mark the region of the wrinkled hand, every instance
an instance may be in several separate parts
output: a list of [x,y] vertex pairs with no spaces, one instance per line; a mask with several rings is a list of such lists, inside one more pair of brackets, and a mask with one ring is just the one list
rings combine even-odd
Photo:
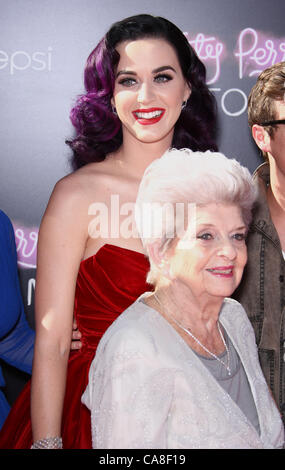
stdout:
[[79,330],[78,329],[77,323],[75,319],[73,319],[73,326],[72,335],[71,350],[79,350],[82,346],[82,344],[80,340],[81,338],[81,334]]

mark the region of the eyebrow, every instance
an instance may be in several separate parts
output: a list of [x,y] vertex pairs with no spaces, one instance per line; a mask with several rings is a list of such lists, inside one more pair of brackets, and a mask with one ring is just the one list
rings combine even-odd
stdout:
[[[165,65],[157,68],[152,71],[152,74],[155,74],[164,71],[168,70],[172,70],[175,74],[176,72],[176,71],[173,67],[169,65]],[[117,73],[116,78],[121,75],[129,75],[136,76],[137,74],[136,72],[127,70],[122,70]]]
[[[204,223],[206,224],[200,223],[202,224],[197,224],[197,226],[199,229],[200,230],[202,229],[216,227],[216,225],[214,224],[208,223],[210,224]],[[244,224],[243,226],[233,228],[231,231],[238,230],[243,230],[243,229],[247,230],[247,228]]]

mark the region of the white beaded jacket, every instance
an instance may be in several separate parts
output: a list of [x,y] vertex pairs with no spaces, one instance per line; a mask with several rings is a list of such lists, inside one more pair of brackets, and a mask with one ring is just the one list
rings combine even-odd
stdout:
[[216,380],[178,333],[158,312],[148,306],[139,298],[109,327],[100,342],[89,372],[89,383],[82,397],[82,402],[91,410],[92,442],[93,448],[114,449],[140,448],[169,449],[201,448],[208,449],[219,448],[251,449],[266,448],[281,448],[284,444],[284,430],[280,415],[263,376],[259,363],[253,328],[242,306],[233,299],[225,299],[220,314],[220,320],[238,353],[246,372],[256,406],[260,427],[260,436],[238,406]]

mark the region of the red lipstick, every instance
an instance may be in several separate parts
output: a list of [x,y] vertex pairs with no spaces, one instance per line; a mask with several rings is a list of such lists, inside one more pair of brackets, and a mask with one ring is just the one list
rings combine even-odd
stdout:
[[134,117],[140,124],[145,125],[151,125],[156,123],[160,121],[165,113],[165,109],[161,108],[148,108],[146,109],[138,109],[133,111],[132,113]]

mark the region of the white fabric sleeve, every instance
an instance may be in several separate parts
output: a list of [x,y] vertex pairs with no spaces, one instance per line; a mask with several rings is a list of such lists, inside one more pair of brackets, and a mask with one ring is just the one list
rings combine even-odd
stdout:
[[103,449],[110,448],[114,449],[141,448],[167,448],[167,435],[168,415],[171,406],[174,383],[174,376],[170,369],[160,364],[160,358],[156,355],[154,346],[135,330],[133,331],[118,330],[107,343],[100,345],[95,358],[91,366],[89,376],[89,384],[82,398],[83,403],[91,410],[92,438],[93,448]]

